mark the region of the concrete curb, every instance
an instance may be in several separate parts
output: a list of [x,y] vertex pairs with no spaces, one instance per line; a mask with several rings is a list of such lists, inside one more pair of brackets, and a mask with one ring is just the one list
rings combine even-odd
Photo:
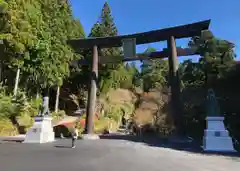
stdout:
[[25,135],[18,135],[16,136],[0,136],[0,142],[8,142],[6,141],[15,142],[21,142],[25,140]]

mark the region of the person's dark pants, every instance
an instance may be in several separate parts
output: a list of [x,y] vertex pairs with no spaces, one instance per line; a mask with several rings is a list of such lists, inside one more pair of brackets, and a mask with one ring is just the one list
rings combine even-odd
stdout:
[[122,125],[125,129],[126,127],[126,119],[124,118],[122,118]]
[[73,136],[72,139],[72,146],[73,148],[75,146],[75,142],[76,140]]

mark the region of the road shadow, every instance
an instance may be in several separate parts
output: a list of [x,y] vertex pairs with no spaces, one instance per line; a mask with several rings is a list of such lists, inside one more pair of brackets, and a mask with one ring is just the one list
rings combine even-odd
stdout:
[[235,152],[217,152],[211,151],[207,152],[202,149],[200,144],[193,140],[189,141],[185,141],[175,140],[168,138],[156,136],[142,136],[128,135],[108,134],[106,135],[102,135],[101,134],[100,139],[119,140],[123,140],[130,141],[138,143],[143,143],[149,146],[155,147],[166,148],[175,150],[188,152],[197,154],[208,155],[214,155],[231,157],[235,157],[239,158],[240,157],[240,153],[239,152],[233,153]]
[[10,139],[4,139],[0,141],[5,142],[19,143],[23,143],[24,140],[20,140]]
[[73,148],[71,146],[61,145],[56,145],[53,147],[58,148]]

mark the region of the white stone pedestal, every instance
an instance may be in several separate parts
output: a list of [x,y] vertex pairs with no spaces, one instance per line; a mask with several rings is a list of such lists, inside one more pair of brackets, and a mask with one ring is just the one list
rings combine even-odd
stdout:
[[203,142],[203,147],[204,151],[224,152],[236,152],[233,146],[232,138],[229,136],[228,129],[227,131],[223,123],[224,117],[208,117],[206,118],[207,124],[207,128],[204,133]]
[[50,117],[37,117],[36,116],[34,125],[27,131],[26,136],[24,142],[25,143],[44,143],[53,142],[55,138],[55,136],[52,125],[52,118]]

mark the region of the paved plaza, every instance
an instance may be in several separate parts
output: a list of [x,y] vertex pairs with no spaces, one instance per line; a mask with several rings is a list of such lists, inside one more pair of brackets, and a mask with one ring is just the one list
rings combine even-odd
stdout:
[[212,156],[193,153],[182,151],[174,150],[170,148],[166,148],[153,146],[143,143],[125,140],[114,140],[104,139],[92,141],[90,140],[78,140],[76,149],[70,149],[71,140],[67,139],[62,139],[50,144],[27,144],[4,142],[0,142],[0,163],[1,171],[82,171],[224,171],[228,170],[235,171],[240,171],[240,158],[236,158],[220,156]]

